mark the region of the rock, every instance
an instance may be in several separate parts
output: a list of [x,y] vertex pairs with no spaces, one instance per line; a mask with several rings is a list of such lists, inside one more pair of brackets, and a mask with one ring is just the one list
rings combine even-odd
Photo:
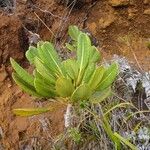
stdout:
[[[102,14],[100,16],[99,18],[98,16],[98,19],[95,20],[95,18],[93,22],[93,19],[91,23],[90,21],[87,25],[88,29],[92,32],[92,35],[97,35],[100,29],[100,31],[103,31],[103,29],[105,33],[106,30],[105,29],[111,25],[111,24],[115,22],[116,16],[118,15],[116,11],[112,7],[108,5],[108,9],[107,7],[108,10],[106,12],[102,12],[101,9],[98,13]],[[96,17],[95,15],[93,15],[97,18],[97,14]]]
[[126,6],[129,4],[129,0],[111,0],[109,1],[110,3],[113,7]]
[[106,19],[106,17],[99,19],[99,27],[103,29],[107,28],[109,26],[115,21],[115,17],[112,15],[108,15]]
[[150,4],[150,0],[144,0],[144,4]]
[[8,75],[5,69],[5,65],[4,67],[3,64],[0,70],[0,82],[3,82],[6,78]]
[[21,131],[25,131],[29,125],[28,118],[22,118],[24,117],[20,118],[16,118],[15,123],[15,124],[17,128],[17,130],[21,132]]
[[130,5],[136,6],[135,5],[135,0],[130,0]]
[[[94,0],[77,0],[73,2],[75,2],[74,8],[81,8],[83,6],[85,5],[83,4],[90,3]],[[64,6],[68,6],[72,4],[73,1],[71,0],[55,0],[55,2],[59,4],[63,4]]]
[[149,15],[150,15],[150,8],[145,10],[144,9],[144,14]]
[[[0,105],[3,106],[1,105],[5,105],[9,104],[9,100],[10,100],[12,96],[12,92],[10,88],[3,89],[2,87],[2,90],[0,92]],[[1,93],[2,93],[2,94],[1,95]]]
[[32,45],[36,45],[40,40],[41,39],[39,35],[30,31],[28,37],[29,39],[29,43]]
[[28,1],[26,0],[20,0],[24,3],[26,3]]
[[1,125],[0,128],[0,140],[3,136],[3,131]]
[[10,129],[13,130],[9,132],[12,132],[15,140],[17,140],[19,137],[19,133],[26,131],[29,125],[30,125],[28,119],[29,118],[21,117],[16,117],[16,119],[10,122]]
[[88,26],[89,30],[91,31],[93,35],[96,35],[96,30],[97,26],[95,22],[91,22],[93,23],[89,23]]
[[135,15],[136,17],[137,10],[135,9],[130,9],[132,8],[128,9],[128,17],[129,21],[131,18],[132,20]]

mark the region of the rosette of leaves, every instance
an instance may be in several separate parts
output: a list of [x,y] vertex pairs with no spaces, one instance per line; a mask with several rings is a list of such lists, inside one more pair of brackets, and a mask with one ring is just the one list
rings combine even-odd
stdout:
[[[110,92],[110,88],[118,73],[118,66],[116,63],[112,63],[108,68],[98,64],[101,59],[101,56],[99,52],[96,47],[91,44],[91,41],[87,34],[82,32],[75,26],[69,26],[69,34],[72,40],[71,43],[67,43],[66,46],[67,49],[72,50],[76,53],[75,57],[62,61],[59,57],[57,52],[52,43],[45,41],[47,42],[40,41],[37,45],[37,47],[30,46],[26,53],[26,57],[30,63],[30,64],[34,66],[34,70],[32,74],[30,74],[17,63],[14,59],[10,59],[12,67],[13,67],[14,71],[12,74],[14,80],[23,90],[31,95],[36,97],[47,98],[54,98],[61,97],[71,104],[76,105],[80,104],[82,101],[86,101],[90,103],[97,103],[104,100],[105,98],[109,96]],[[15,109],[13,113],[24,116],[28,116],[45,112],[51,110],[48,108],[38,109]]]

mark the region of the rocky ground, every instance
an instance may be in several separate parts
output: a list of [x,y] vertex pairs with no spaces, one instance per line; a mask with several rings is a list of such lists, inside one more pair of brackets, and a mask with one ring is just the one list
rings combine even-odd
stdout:
[[[73,10],[69,2],[70,8],[66,3],[60,4],[53,0],[22,0],[18,1],[12,0],[8,0],[5,2],[0,0],[0,81],[0,111],[1,109],[0,118],[0,150],[3,149],[10,150],[25,149],[29,142],[30,142],[32,146],[37,145],[43,149],[47,149],[49,142],[57,135],[62,132],[64,127],[63,122],[63,116],[66,106],[59,104],[50,104],[57,109],[52,113],[31,118],[25,118],[17,117],[12,114],[12,109],[20,107],[31,107],[49,104],[46,102],[34,102],[32,98],[20,90],[14,83],[11,78],[11,74],[12,70],[10,66],[9,59],[11,56],[20,62],[25,67],[30,70],[26,61],[24,54],[30,44],[36,43],[39,39],[46,40],[52,40],[58,49],[63,58],[65,56],[66,52],[62,45],[68,40],[67,33],[67,27],[71,24],[77,25],[81,28],[90,33],[93,38],[93,42],[103,54],[105,59],[109,59],[113,54],[117,54],[125,56],[136,65],[139,70],[150,70],[149,60],[150,62],[150,49],[148,45],[150,42],[150,0],[108,0],[86,1],[77,4]],[[37,142],[39,138],[42,138],[41,143]]]

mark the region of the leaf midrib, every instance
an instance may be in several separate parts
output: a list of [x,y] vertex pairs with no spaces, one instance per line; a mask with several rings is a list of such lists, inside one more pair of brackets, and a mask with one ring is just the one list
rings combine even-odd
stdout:
[[47,48],[46,46],[46,49],[50,55],[51,58],[55,64],[62,75],[63,75],[61,68],[59,66],[55,60],[52,55]]

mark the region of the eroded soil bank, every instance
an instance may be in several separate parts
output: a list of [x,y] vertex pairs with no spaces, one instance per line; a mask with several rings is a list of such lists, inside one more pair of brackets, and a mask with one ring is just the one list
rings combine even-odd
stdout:
[[[45,40],[53,40],[62,57],[66,57],[66,52],[62,45],[68,40],[67,33],[67,27],[72,24],[77,25],[82,29],[90,33],[93,38],[93,43],[100,48],[99,49],[107,59],[114,54],[117,54],[125,56],[135,64],[138,69],[137,61],[144,71],[150,70],[150,50],[147,43],[150,42],[150,0],[98,0],[93,2],[87,1],[82,5],[77,5],[75,9],[58,4],[53,0],[43,0],[35,1],[27,0],[16,1],[16,5],[13,5],[11,11],[7,4],[5,5],[0,1],[1,8],[0,15],[0,111],[1,109],[0,118],[0,149],[13,150],[29,148],[27,143],[31,142],[32,149],[35,145],[44,149],[48,149],[51,139],[63,131],[64,126],[63,120],[63,116],[66,106],[59,104],[52,103],[51,105],[57,109],[52,113],[45,114],[37,117],[27,118],[16,117],[12,113],[12,108],[25,107],[31,107],[45,105],[50,105],[46,102],[34,102],[32,98],[23,92],[16,86],[12,80],[11,75],[12,70],[9,61],[10,56],[16,59],[25,67],[30,70],[26,61],[24,54],[30,44],[40,39]],[[34,33],[38,34],[39,36],[35,35]]]

